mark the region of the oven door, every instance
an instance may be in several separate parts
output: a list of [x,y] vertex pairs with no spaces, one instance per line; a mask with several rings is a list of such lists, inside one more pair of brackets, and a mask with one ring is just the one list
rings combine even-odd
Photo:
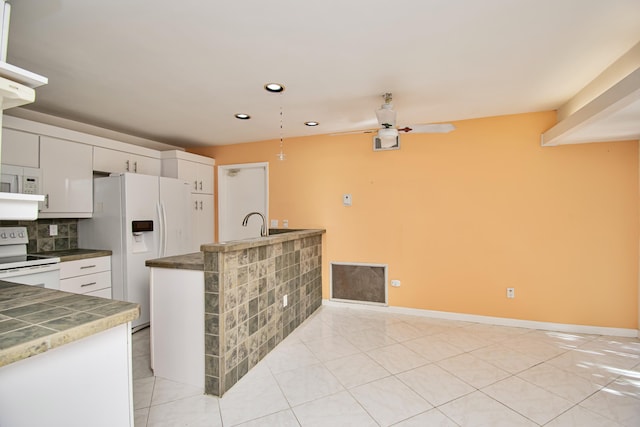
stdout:
[[40,266],[20,268],[5,270],[0,270],[0,279],[9,282],[17,283],[53,289],[60,289],[59,270],[59,264],[49,264]]

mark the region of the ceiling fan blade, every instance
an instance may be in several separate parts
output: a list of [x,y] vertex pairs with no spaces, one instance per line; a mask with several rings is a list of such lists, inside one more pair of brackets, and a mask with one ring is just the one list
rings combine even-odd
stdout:
[[454,125],[449,123],[441,123],[439,124],[420,124],[407,126],[403,128],[399,128],[398,131],[409,133],[448,133],[456,129]]
[[361,130],[351,131],[332,133],[328,135],[332,136],[348,135],[355,134],[366,134],[375,133],[379,130],[377,129],[364,129],[366,130]]

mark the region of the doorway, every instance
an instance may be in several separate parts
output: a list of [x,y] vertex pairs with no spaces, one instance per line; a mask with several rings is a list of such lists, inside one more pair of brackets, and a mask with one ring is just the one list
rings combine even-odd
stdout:
[[246,215],[252,212],[259,212],[265,217],[265,226],[269,228],[268,209],[268,162],[253,163],[218,166],[218,241],[222,242],[259,237],[263,220],[257,215],[250,216],[246,227],[241,225]]

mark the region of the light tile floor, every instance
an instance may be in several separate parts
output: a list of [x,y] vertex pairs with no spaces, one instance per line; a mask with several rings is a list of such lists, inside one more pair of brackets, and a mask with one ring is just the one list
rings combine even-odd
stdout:
[[149,329],[137,332],[133,337],[135,423],[137,427],[182,426],[200,427],[265,426],[481,426],[580,426],[640,426],[640,339],[562,333],[443,320],[360,309],[323,306],[286,339],[221,398],[203,395],[202,390],[154,376],[149,367]]

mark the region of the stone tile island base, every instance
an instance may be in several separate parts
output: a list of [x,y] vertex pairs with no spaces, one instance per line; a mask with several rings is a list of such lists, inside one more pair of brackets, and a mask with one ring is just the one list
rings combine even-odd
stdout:
[[[290,232],[247,240],[205,245],[201,247],[204,254],[205,301],[205,392],[220,397],[322,304],[322,235],[325,230],[298,230]],[[283,304],[286,295],[287,305]]]

